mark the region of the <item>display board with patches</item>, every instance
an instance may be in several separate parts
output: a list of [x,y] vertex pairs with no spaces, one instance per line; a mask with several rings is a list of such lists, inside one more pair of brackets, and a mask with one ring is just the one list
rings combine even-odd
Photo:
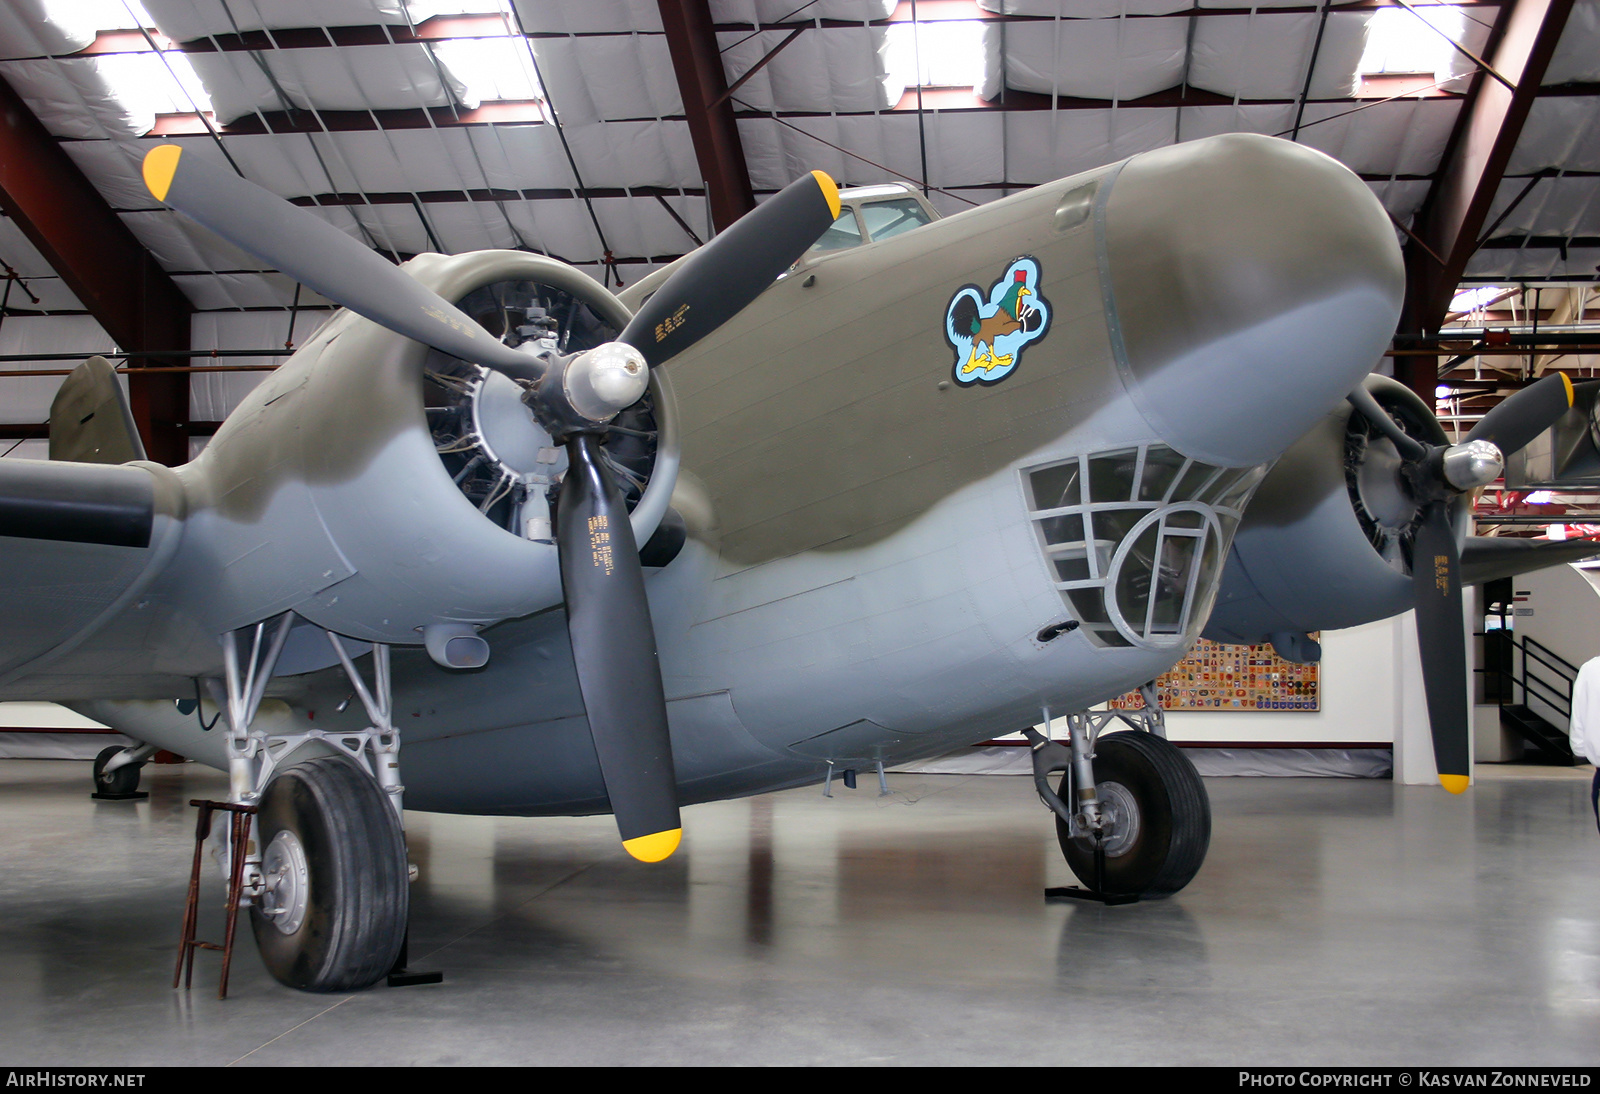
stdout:
[[1001,382],[1020,366],[1023,348],[1047,334],[1052,309],[1040,292],[1041,271],[1037,260],[1025,255],[1014,260],[986,292],[973,283],[961,287],[948,302],[945,319],[945,337],[955,351],[953,377],[959,384],[989,384]]
[[[1319,664],[1296,664],[1279,657],[1271,645],[1242,645],[1220,644],[1202,638],[1184,659],[1156,680],[1160,702],[1165,711],[1190,711],[1213,710],[1282,712],[1319,710]],[[1144,704],[1139,692],[1133,691],[1108,702],[1111,709],[1140,709]]]

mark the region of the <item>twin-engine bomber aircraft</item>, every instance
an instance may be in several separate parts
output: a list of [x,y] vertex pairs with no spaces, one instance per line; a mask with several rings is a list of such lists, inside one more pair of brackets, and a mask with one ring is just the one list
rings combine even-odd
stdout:
[[[1322,567],[1379,615],[1406,610],[1432,590],[1459,597],[1460,496],[1499,470],[1493,441],[1447,447],[1426,407],[1360,387],[1394,331],[1404,280],[1394,229],[1366,185],[1332,159],[1289,142],[1234,134],[1154,151],[940,220],[904,188],[839,192],[824,174],[803,177],[695,253],[618,296],[558,260],[512,251],[420,256],[397,269],[317,218],[240,179],[193,148],[157,147],[144,162],[153,195],[344,307],[243,402],[196,461],[173,470],[145,461],[108,365],[91,360],[64,384],[52,420],[51,461],[0,461],[0,698],[62,701],[143,743],[96,761],[101,787],[126,790],[157,747],[227,770],[233,801],[259,807],[243,877],[263,961],[282,983],[322,992],[369,986],[394,965],[408,916],[400,805],[467,814],[612,814],[633,857],[659,861],[679,844],[679,805],[759,793],[948,751],[1140,687],[1179,660],[1206,626],[1228,570],[1227,634],[1305,652],[1329,605]],[[1037,738],[1034,768],[1072,868],[1109,894],[1175,893],[1199,870],[1209,839],[1209,805],[1193,766],[1156,731],[1095,735],[1105,719],[1073,716],[1070,750]],[[1294,509],[1296,482],[1276,481],[1267,533],[1232,545],[1264,476],[1286,451],[1317,474],[1312,516]],[[1441,758],[1465,738],[1465,687],[1432,709]],[[1555,411],[1522,397],[1503,413],[1537,433]],[[1332,545],[1315,519],[1386,530]],[[1367,463],[1346,491],[1347,437],[1358,433]],[[1465,752],[1440,764],[1465,783]]]

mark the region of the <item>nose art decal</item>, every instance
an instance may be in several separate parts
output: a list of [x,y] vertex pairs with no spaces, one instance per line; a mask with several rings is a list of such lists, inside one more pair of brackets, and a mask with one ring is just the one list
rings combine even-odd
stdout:
[[995,384],[1008,377],[1020,364],[1023,347],[1045,335],[1050,323],[1050,306],[1040,293],[1040,268],[1037,259],[1027,256],[1016,258],[986,292],[971,283],[960,288],[949,301],[945,319],[945,337],[955,351],[954,378],[960,384]]

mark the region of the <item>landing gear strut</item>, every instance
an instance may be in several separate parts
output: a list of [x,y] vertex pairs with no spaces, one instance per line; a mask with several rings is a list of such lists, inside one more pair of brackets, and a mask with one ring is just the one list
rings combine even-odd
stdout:
[[[1049,740],[1032,728],[1024,732],[1032,744],[1035,787],[1055,816],[1063,856],[1086,889],[1052,889],[1048,895],[1124,904],[1143,898],[1167,896],[1180,890],[1199,872],[1209,846],[1211,815],[1205,787],[1190,761],[1164,737],[1164,721],[1153,685],[1145,685],[1143,710],[1084,712],[1068,715],[1070,748]],[[1126,723],[1134,732],[1102,732],[1115,719]],[[1048,775],[1062,771],[1058,792],[1050,789]]]
[[351,991],[371,986],[395,968],[405,948],[410,874],[401,822],[402,787],[398,776],[399,734],[392,722],[389,647],[373,645],[373,679],[369,687],[337,634],[325,634],[371,721],[366,729],[354,732],[268,732],[255,717],[295,619],[287,612],[274,622],[223,635],[225,681],[213,692],[226,701],[231,802],[255,807],[255,835],[241,847],[226,847],[229,868],[233,853],[244,854],[240,903],[250,905],[252,925],[264,965],[280,983],[306,991]]

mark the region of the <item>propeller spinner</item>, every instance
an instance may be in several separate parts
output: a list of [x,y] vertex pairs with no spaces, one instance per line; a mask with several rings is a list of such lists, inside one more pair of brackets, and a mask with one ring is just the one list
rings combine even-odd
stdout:
[[1394,444],[1400,458],[1397,476],[1422,513],[1411,548],[1411,568],[1418,638],[1436,764],[1441,784],[1452,793],[1461,793],[1469,786],[1470,754],[1469,713],[1466,691],[1466,644],[1463,630],[1460,549],[1450,515],[1450,503],[1458,496],[1492,483],[1503,470],[1503,454],[1521,449],[1556,422],[1573,404],[1573,387],[1566,374],[1556,373],[1504,400],[1482,419],[1459,445],[1428,445],[1406,433],[1363,386],[1348,396],[1353,406]]
[[558,498],[555,528],[571,646],[593,740],[624,848],[641,861],[663,860],[679,846],[681,827],[663,687],[638,550],[622,496],[597,451],[609,420],[644,394],[651,369],[709,335],[758,296],[834,222],[841,210],[836,184],[825,174],[813,171],[763,203],[696,252],[646,301],[616,341],[574,356],[534,355],[506,346],[447,301],[330,224],[219,166],[164,144],[146,154],[143,177],[153,196],[327,298],[389,329],[463,360],[500,372],[525,386],[523,398],[542,425],[568,450],[569,468]]

